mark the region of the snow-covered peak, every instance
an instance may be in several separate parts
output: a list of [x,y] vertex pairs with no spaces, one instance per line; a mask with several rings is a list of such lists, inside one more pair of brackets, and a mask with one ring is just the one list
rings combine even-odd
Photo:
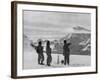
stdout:
[[75,32],[76,33],[81,33],[79,32],[84,33],[90,33],[91,30],[88,29],[80,26],[75,26],[77,27],[73,27],[73,29]]

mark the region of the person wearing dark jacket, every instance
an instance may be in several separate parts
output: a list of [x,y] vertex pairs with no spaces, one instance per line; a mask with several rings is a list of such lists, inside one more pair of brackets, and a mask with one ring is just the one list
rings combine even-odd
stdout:
[[37,51],[38,55],[38,64],[44,65],[43,61],[44,61],[43,48],[41,40],[38,44],[36,51]]
[[51,54],[50,41],[47,41],[46,48],[47,60],[47,66],[51,66],[52,57]]
[[31,43],[31,46],[34,47],[38,55],[38,64],[43,65],[44,65],[43,61],[44,61],[43,48],[41,40],[39,43],[38,41],[38,46],[35,46],[35,45]]
[[66,65],[66,62],[69,66],[69,62],[70,52],[69,45],[72,43],[68,43],[66,42],[68,41],[64,40],[63,52],[64,58],[64,65]]

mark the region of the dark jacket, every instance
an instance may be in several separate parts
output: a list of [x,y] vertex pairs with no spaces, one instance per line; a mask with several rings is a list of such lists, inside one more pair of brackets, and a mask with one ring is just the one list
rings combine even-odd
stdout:
[[70,43],[66,43],[68,44],[64,44],[63,49],[63,55],[68,55],[70,51],[69,47]]
[[37,46],[36,50],[38,54],[42,54],[43,52],[43,46]]
[[47,47],[46,50],[47,55],[51,55],[51,48],[49,47]]

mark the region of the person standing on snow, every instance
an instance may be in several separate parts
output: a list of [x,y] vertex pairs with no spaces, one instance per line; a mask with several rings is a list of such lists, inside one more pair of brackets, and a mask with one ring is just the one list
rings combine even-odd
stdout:
[[66,62],[69,66],[69,62],[70,52],[69,45],[72,43],[68,43],[66,42],[68,41],[64,40],[63,52],[64,58],[64,65],[66,65]]
[[31,43],[31,46],[34,47],[38,55],[38,64],[43,65],[45,64],[43,62],[44,60],[43,48],[42,43],[40,40],[38,43],[38,46],[35,46],[35,45]]
[[51,54],[50,41],[47,41],[46,48],[47,60],[47,66],[51,66],[52,57]]

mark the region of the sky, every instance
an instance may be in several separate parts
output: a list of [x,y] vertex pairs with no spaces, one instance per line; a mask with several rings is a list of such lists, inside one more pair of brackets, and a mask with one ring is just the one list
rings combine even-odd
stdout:
[[30,38],[34,40],[36,40],[40,38],[47,39],[51,39],[51,40],[60,38],[69,33],[75,32],[77,32],[73,30],[73,26],[74,27],[80,26],[89,30],[90,30],[91,24],[91,14],[87,13],[81,13],[65,12],[60,12],[44,11],[34,11],[24,10],[23,13],[23,24],[24,34],[28,36]]

